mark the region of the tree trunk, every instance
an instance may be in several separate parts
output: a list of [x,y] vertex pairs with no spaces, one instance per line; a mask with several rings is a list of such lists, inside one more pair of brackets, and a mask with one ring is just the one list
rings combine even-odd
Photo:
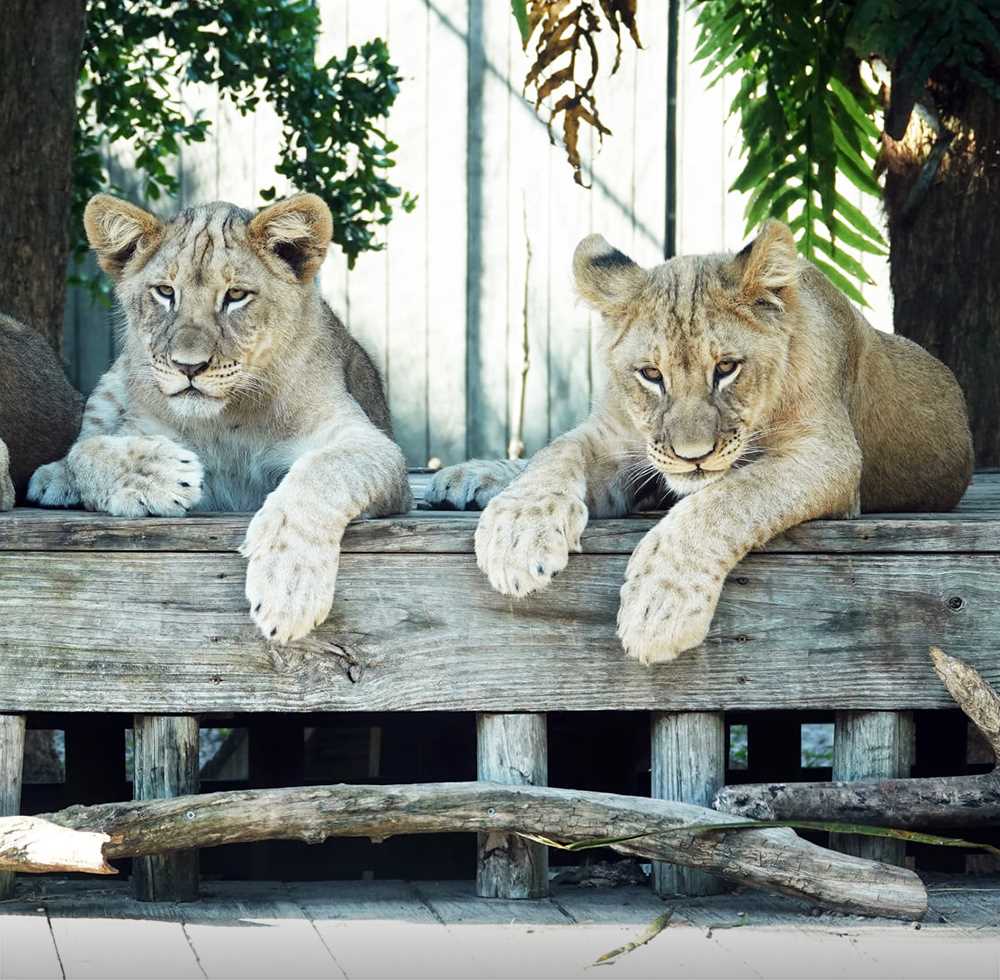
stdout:
[[[912,118],[906,135],[898,144],[887,139],[887,177],[885,199],[889,225],[891,281],[896,332],[919,343],[947,364],[955,373],[968,401],[978,467],[1000,467],[1000,223],[997,219],[997,195],[1000,191],[1000,103],[980,88],[961,81],[934,78],[925,94],[932,98],[947,133],[935,150],[935,135]],[[991,75],[1000,81],[1000,71],[995,64]]]
[[76,107],[75,95],[85,23],[85,0],[6,0],[3,6],[3,27],[0,31],[0,217],[0,310],[16,317],[47,337],[58,351],[61,342],[72,193],[72,157]]

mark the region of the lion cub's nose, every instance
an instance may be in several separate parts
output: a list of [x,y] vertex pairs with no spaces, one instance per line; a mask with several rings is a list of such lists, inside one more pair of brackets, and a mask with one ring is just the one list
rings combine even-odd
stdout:
[[196,376],[204,371],[209,365],[209,361],[202,361],[195,363],[186,362],[173,357],[171,362],[175,368],[190,379],[192,379]]

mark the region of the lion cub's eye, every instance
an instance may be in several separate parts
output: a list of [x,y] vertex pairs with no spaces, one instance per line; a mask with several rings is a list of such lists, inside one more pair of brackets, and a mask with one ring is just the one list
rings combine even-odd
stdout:
[[226,293],[225,299],[227,303],[233,303],[238,302],[244,299],[248,296],[248,292],[246,290],[235,288],[230,288]]
[[714,370],[714,382],[716,385],[728,378],[734,377],[741,365],[741,361],[731,360],[722,360],[717,363]]
[[639,369],[639,374],[646,380],[659,385],[662,382],[663,376],[661,372],[656,368],[651,366],[647,366]]
[[160,296],[166,299],[173,299],[175,292],[172,286],[165,284],[161,284],[154,287],[154,291]]

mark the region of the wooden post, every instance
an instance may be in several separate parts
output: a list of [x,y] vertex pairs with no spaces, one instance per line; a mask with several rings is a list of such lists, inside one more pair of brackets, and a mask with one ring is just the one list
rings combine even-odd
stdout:
[[[547,737],[545,714],[503,714],[481,713],[477,716],[478,778],[498,783],[543,786],[547,785]],[[548,856],[546,847],[517,836],[500,833],[479,833],[477,892],[480,897],[513,899],[544,898],[548,893]]]
[[[0,715],[0,816],[16,816],[20,814],[20,808],[25,728],[25,719],[23,715]],[[13,897],[15,877],[13,872],[0,872],[0,901]]]
[[[168,798],[198,792],[199,743],[198,722],[193,716],[136,715],[134,721],[134,799],[141,800]],[[193,850],[173,852],[134,859],[132,878],[135,897],[144,901],[192,901],[198,898],[198,851]]]
[[[883,778],[908,777],[913,763],[914,726],[912,712],[878,711],[838,711],[835,720],[834,755],[832,777],[834,781],[853,781]],[[830,846],[845,853],[891,864],[903,865],[905,856],[905,842],[877,838],[830,834]]]
[[[725,725],[723,712],[661,712],[653,714],[651,728],[651,795],[656,798],[711,807],[713,798],[725,782]],[[658,895],[684,895],[695,896],[717,894],[728,889],[723,880],[709,873],[662,862],[654,862],[654,889]]]

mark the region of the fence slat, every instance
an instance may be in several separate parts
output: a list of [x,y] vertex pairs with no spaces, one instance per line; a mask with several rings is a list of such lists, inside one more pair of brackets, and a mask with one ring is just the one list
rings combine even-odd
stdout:
[[[725,782],[725,725],[723,712],[659,712],[653,714],[651,724],[651,789],[653,798],[710,806],[715,795]],[[678,894],[695,896],[717,894],[727,890],[723,880],[709,873],[657,861],[654,865],[654,889],[662,896]]]
[[[134,799],[141,800],[175,797],[198,792],[199,735],[197,720],[192,716],[171,716],[137,715],[134,721]],[[132,879],[135,897],[143,901],[192,901],[198,897],[198,852],[193,850],[160,854],[134,859]]]
[[[20,815],[20,811],[25,732],[25,717],[21,715],[12,715],[2,714],[0,718],[0,817]],[[0,902],[13,897],[15,877],[13,872],[0,871]]]
[[[477,716],[478,779],[507,784],[548,785],[546,718],[545,714],[506,714],[482,713]],[[477,867],[477,893],[480,897],[514,899],[543,898],[548,892],[548,861],[547,848],[514,835],[482,832],[479,836],[479,859]]]

